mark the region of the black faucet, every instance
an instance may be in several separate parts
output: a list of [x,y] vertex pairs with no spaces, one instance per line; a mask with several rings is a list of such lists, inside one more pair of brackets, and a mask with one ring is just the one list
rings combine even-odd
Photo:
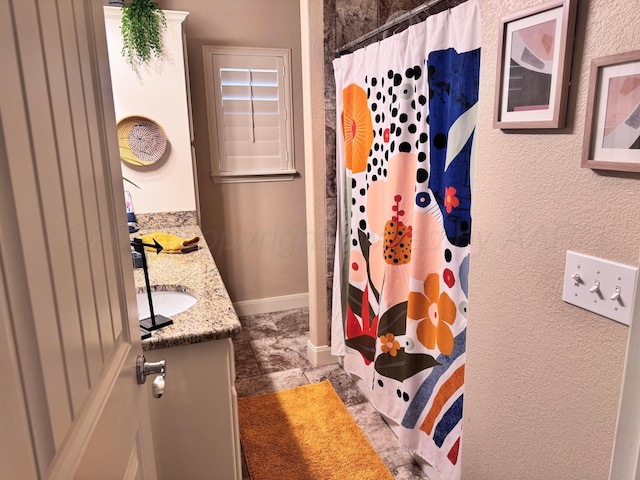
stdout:
[[156,330],[167,326],[173,324],[173,320],[160,314],[156,315],[154,311],[152,297],[148,268],[145,251],[145,247],[155,248],[158,255],[164,248],[154,239],[154,244],[146,244],[139,238],[133,238],[130,243],[134,250],[140,254],[142,259],[142,265],[145,281],[147,296],[149,304],[150,316],[151,317],[140,320],[140,326],[142,338],[148,338],[150,335],[150,331]]

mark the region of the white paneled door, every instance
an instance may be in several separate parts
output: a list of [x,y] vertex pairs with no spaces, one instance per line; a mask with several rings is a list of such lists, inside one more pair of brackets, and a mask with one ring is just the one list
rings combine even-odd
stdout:
[[0,477],[27,479],[152,479],[156,477],[147,401],[148,389],[136,383],[135,360],[141,352],[135,298],[102,10],[103,0],[0,0],[0,293]]

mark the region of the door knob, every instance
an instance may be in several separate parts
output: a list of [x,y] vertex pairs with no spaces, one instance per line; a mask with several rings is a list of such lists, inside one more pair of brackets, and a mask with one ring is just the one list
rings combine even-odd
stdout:
[[163,360],[156,362],[146,362],[144,355],[138,355],[136,363],[136,375],[138,384],[145,384],[147,376],[157,374],[157,375],[152,384],[152,394],[154,398],[159,398],[163,395],[165,386],[166,365],[165,360]]

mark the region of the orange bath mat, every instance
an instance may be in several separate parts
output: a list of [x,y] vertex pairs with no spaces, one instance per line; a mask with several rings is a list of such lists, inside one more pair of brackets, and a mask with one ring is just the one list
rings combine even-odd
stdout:
[[241,439],[250,475],[252,480],[390,480],[394,478],[356,423],[329,382],[325,381],[279,392],[238,399],[239,417]]

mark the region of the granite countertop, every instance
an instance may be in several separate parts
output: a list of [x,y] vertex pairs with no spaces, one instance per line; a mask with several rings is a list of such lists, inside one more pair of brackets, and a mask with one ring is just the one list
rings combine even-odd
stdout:
[[[131,238],[158,231],[172,234],[187,238],[200,237],[198,250],[183,254],[175,254],[146,252],[151,287],[151,291],[179,291],[191,294],[197,299],[196,304],[183,312],[171,316],[174,322],[172,325],[153,331],[151,337],[141,341],[144,351],[166,348],[232,337],[236,336],[241,330],[241,326],[227,291],[201,231],[197,224],[195,212],[172,212],[159,214],[138,214],[137,220],[141,230],[131,235]],[[146,291],[143,270],[139,268],[134,270],[135,285],[138,293]]]

